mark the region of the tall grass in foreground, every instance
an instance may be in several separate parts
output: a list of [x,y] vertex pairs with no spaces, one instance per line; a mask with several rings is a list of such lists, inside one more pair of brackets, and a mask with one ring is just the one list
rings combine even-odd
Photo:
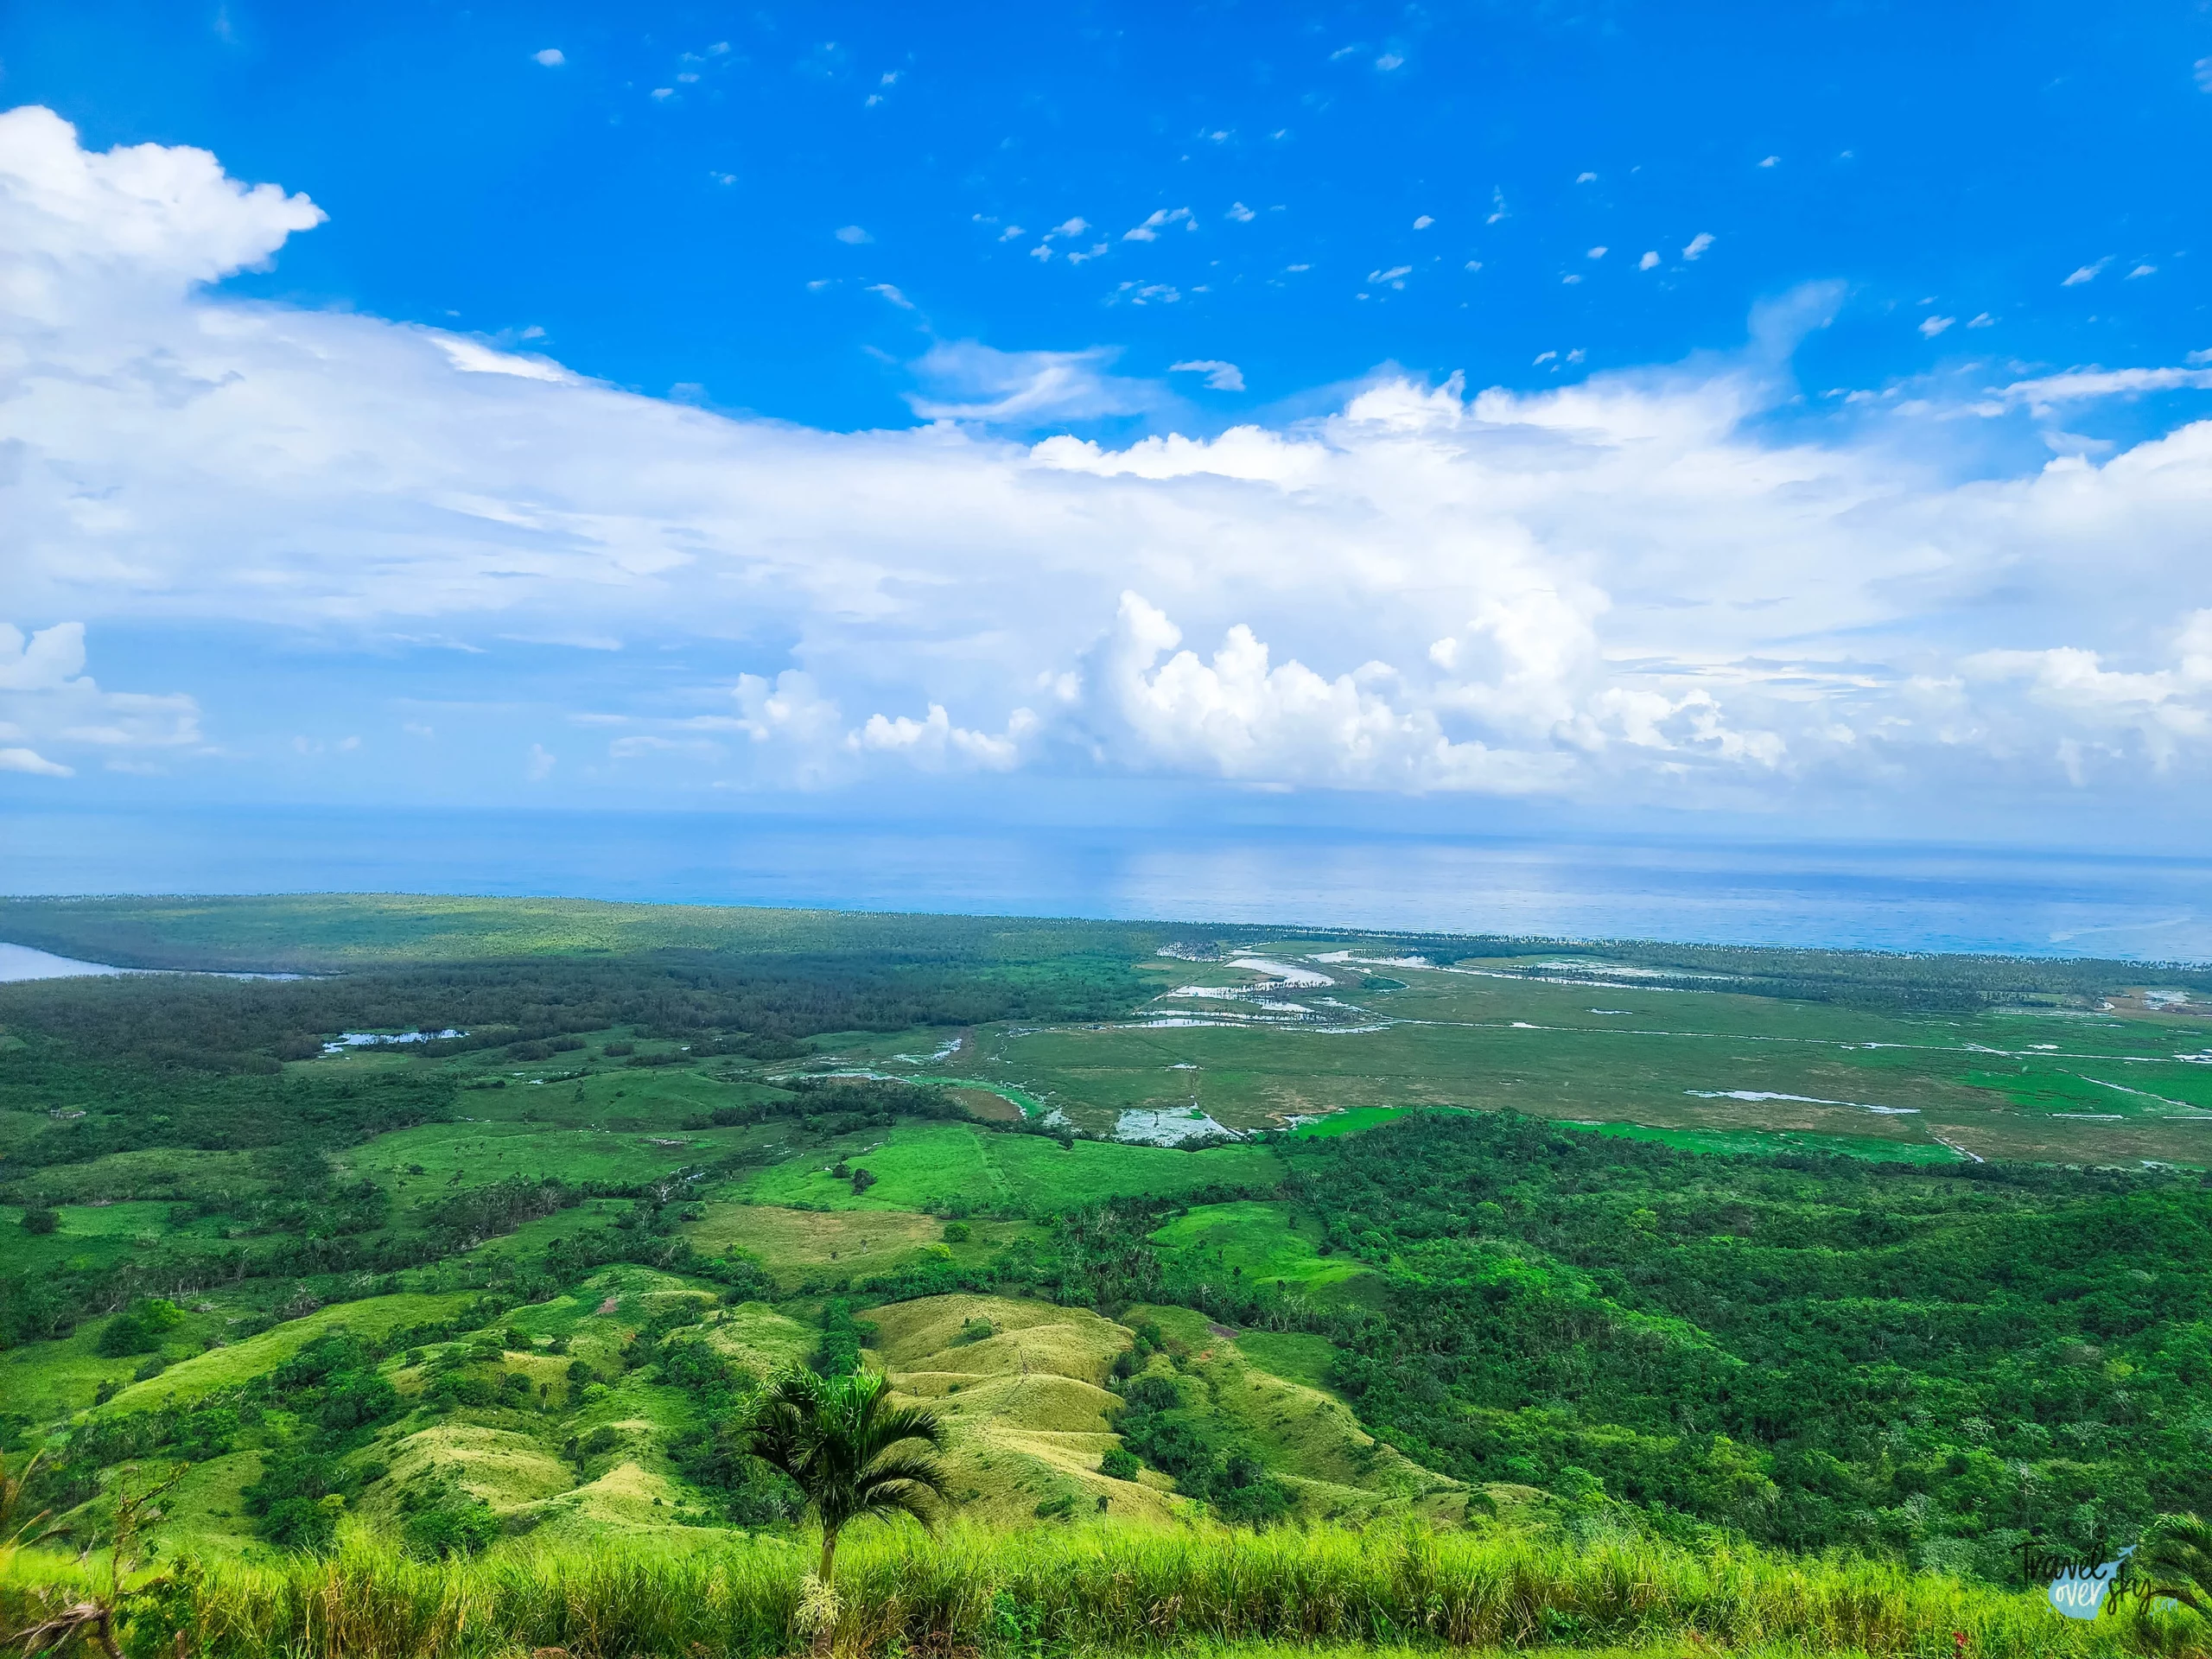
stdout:
[[[2177,1656],[2196,1650],[2187,1616],[2127,1614],[2089,1625],[2063,1621],[2035,1596],[1994,1592],[1880,1563],[1787,1558],[1746,1548],[1697,1554],[1643,1542],[1577,1547],[1519,1537],[1403,1531],[1159,1532],[1057,1529],[1014,1535],[957,1528],[934,1541],[911,1530],[861,1535],[841,1554],[836,1653],[853,1656],[918,1649],[1140,1650],[1243,1643],[1448,1645],[1506,1649],[1649,1647],[1980,1659],[2096,1659],[2133,1652]],[[722,1549],[677,1557],[621,1544],[559,1547],[440,1564],[413,1563],[357,1535],[330,1558],[183,1571],[141,1595],[127,1641],[133,1656],[204,1655],[209,1659],[472,1659],[552,1646],[583,1659],[752,1659],[807,1646],[795,1623],[810,1552],[778,1540],[741,1540]],[[27,1557],[14,1566],[11,1603],[27,1588]]]

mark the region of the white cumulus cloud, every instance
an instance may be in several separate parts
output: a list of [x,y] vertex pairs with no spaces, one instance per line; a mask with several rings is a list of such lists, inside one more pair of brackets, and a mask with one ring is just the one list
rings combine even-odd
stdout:
[[71,775],[75,768],[40,751],[85,759],[96,758],[108,765],[141,764],[162,752],[189,748],[200,743],[199,705],[188,695],[108,692],[84,671],[86,665],[86,630],[81,621],[60,622],[29,633],[10,623],[0,623],[0,741],[8,744],[8,768],[50,777]]
[[[0,629],[0,766],[59,791],[103,765],[208,766],[207,750],[290,742],[236,641],[268,641],[323,689],[330,732],[366,728],[358,664],[430,649],[480,665],[487,699],[435,710],[440,754],[477,753],[497,786],[569,796],[612,768],[624,786],[817,787],[915,772],[1203,779],[1264,788],[1514,793],[1679,807],[1872,798],[1918,822],[1929,801],[2105,789],[2198,801],[2212,772],[2212,418],[2088,447],[2070,439],[2106,401],[2212,390],[2212,365],[2083,366],[1988,387],[1930,382],[1825,423],[1795,409],[1789,351],[1836,301],[1815,289],[1761,308],[1742,350],[1528,392],[1389,371],[1300,414],[1197,433],[1165,385],[1117,373],[1110,346],[1022,352],[941,340],[908,366],[916,424],[852,433],[716,412],[598,383],[544,358],[404,323],[233,297],[204,286],[319,222],[306,198],[230,180],[204,151],[148,146],[88,153],[59,118],[32,109],[0,116],[0,556],[12,625]],[[160,632],[165,688],[113,692],[87,670],[118,642]],[[582,721],[612,723],[620,754],[554,741]],[[1173,368],[1228,389],[1224,360],[1189,359]],[[366,741],[346,764],[410,774]],[[544,672],[546,652],[573,656],[575,677]],[[502,699],[529,725],[486,724]]]

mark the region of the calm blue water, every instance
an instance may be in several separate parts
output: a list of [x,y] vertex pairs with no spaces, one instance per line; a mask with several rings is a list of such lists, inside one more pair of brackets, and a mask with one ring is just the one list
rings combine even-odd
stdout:
[[1916,950],[1990,950],[2212,961],[2212,861],[1884,846],[1385,836],[1356,831],[903,829],[690,814],[379,814],[322,810],[0,814],[0,890],[18,893],[390,891],[583,896],[620,899],[1281,924]]

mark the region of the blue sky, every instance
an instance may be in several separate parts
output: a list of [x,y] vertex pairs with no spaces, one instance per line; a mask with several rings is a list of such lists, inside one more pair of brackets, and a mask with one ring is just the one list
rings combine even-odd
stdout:
[[[694,387],[716,404],[840,429],[906,421],[907,363],[933,335],[1018,350],[1111,345],[1125,372],[1160,376],[1178,360],[1235,361],[1245,391],[1179,383],[1205,419],[1297,401],[1388,361],[1510,385],[1734,346],[1751,302],[1808,279],[1850,284],[1838,323],[1800,363],[1808,385],[1853,384],[1993,349],[2049,363],[2174,359],[2211,338],[2199,259],[2212,131],[2195,60],[2212,53],[2212,23],[2200,7],[1636,5],[885,7],[117,5],[25,2],[0,27],[6,100],[48,104],[97,147],[149,141],[212,149],[233,175],[308,193],[332,220],[234,290],[532,340],[573,368],[653,394]],[[1149,241],[1127,238],[1156,213],[1180,216]]]
[[27,800],[331,799],[880,809],[1154,792],[1166,810],[1417,811],[1449,824],[1611,813],[1998,834],[2044,813],[2060,838],[2109,834],[2111,798],[2187,837],[2212,744],[2212,319],[2203,276],[2212,145],[2212,14],[2200,6],[699,7],[17,4],[0,20],[0,220],[14,359],[0,374],[0,792]]

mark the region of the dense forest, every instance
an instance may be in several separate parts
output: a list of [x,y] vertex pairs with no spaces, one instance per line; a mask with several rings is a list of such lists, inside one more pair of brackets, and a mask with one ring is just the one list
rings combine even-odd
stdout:
[[2005,1577],[2041,1549],[2090,1554],[2162,1511],[2212,1509],[2212,1185],[2204,1178],[1974,1166],[1933,1169],[1818,1156],[1715,1160],[1507,1117],[1438,1112],[1366,1135],[1321,1142],[1294,1158],[1293,1190],[1325,1218],[1332,1247],[1384,1268],[1389,1291],[1376,1319],[1347,1325],[1338,1376],[1363,1417],[1433,1467],[1567,1490],[1599,1483],[1612,1497],[1713,1519],[1779,1544],[1891,1546]]
[[211,976],[47,980],[0,987],[0,1029],[53,1039],[57,1053],[118,1059],[168,1070],[275,1074],[283,1062],[313,1058],[324,1038],[346,1031],[461,1031],[467,1034],[423,1049],[431,1057],[623,1026],[655,1036],[734,1044],[735,1052],[785,1052],[791,1039],[823,1033],[965,1025],[1000,1020],[1096,1020],[1122,1014],[1144,993],[1123,957],[1079,955],[1042,963],[970,964],[922,953],[892,958],[832,954],[762,958],[665,951],[631,958],[531,958],[364,971],[338,976],[256,982]]

